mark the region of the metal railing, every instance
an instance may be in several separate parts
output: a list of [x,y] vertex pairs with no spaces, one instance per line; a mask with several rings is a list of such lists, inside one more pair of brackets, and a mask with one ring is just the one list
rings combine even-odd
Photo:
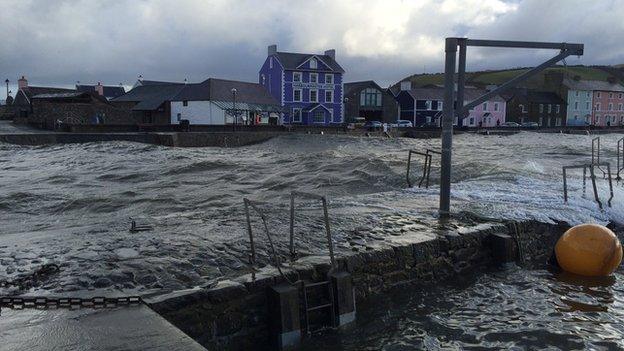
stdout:
[[268,227],[266,215],[262,209],[257,206],[261,203],[244,198],[244,202],[248,233],[250,242],[250,252],[249,260],[252,270],[252,279],[255,279],[255,275],[256,253],[254,237],[251,222],[250,208],[255,211],[261,219],[270,248],[273,261],[273,265],[277,268],[280,274],[285,277],[281,269],[281,261],[277,252]]
[[594,194],[594,198],[598,205],[600,209],[603,209],[603,205],[600,200],[598,192],[596,183],[595,168],[598,168],[602,170],[600,167],[605,166],[607,170],[606,174],[608,175],[609,186],[610,192],[610,196],[607,202],[608,206],[611,207],[611,201],[614,195],[613,190],[611,172],[610,168],[610,164],[605,162],[606,163],[596,163],[576,165],[564,166],[562,168],[563,178],[564,202],[567,203],[568,201],[567,174],[567,170],[576,169],[583,169],[583,196],[586,192],[586,188],[587,170],[589,170],[590,178],[592,182],[592,186]]
[[624,168],[624,137],[618,140],[617,145],[617,170],[616,181],[618,181],[622,180],[620,174]]
[[406,178],[407,183],[410,189],[413,185],[410,178],[411,171],[412,155],[413,154],[424,156],[425,161],[423,167],[423,173],[418,183],[418,188],[422,187],[423,181],[425,182],[425,187],[428,188],[429,186],[432,158],[433,154],[442,155],[439,151],[432,150],[430,149],[426,149],[425,153],[413,150],[409,150],[408,155]]
[[292,191],[290,198],[290,254],[292,260],[296,259],[298,255],[294,246],[294,237],[295,215],[295,199],[297,196],[302,197],[320,200],[322,204],[326,236],[328,244],[328,249],[332,268],[336,267],[333,247],[333,243],[331,234],[328,210],[328,202],[326,197],[320,195],[297,191]]
[[601,147],[600,142],[600,137],[597,137],[592,139],[592,146],[591,163],[594,165],[598,165],[598,169],[603,172],[603,179],[606,175],[606,173],[600,166],[601,161],[600,160]]

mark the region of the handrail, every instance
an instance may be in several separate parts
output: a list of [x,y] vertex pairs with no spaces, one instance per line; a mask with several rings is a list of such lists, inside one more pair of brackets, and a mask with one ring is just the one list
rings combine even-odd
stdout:
[[612,179],[610,167],[610,164],[606,162],[598,163],[562,166],[563,180],[564,202],[567,203],[568,201],[567,176],[567,170],[574,169],[583,169],[583,194],[585,194],[586,182],[586,171],[589,170],[590,172],[590,178],[592,182],[592,186],[594,194],[594,198],[598,205],[601,210],[603,209],[603,205],[599,197],[597,189],[595,172],[594,170],[596,167],[602,170],[600,167],[605,166],[607,170],[608,178],[609,182],[610,196],[607,202],[608,206],[611,207],[611,202],[614,196],[612,183]]
[[310,198],[322,201],[325,229],[328,243],[328,247],[332,269],[336,267],[336,266],[333,248],[333,244],[330,227],[328,211],[327,198],[321,195],[292,190],[290,198],[290,255],[293,260],[298,256],[294,246],[294,236],[295,214],[295,197],[297,196]]
[[430,149],[426,149],[425,152],[421,152],[414,150],[408,150],[408,157],[406,177],[407,184],[410,189],[413,185],[410,179],[411,168],[412,158],[412,154],[423,155],[425,159],[423,167],[423,173],[418,183],[418,187],[420,188],[425,180],[425,187],[428,188],[429,186],[430,174],[433,154],[441,155],[441,152],[434,150]]

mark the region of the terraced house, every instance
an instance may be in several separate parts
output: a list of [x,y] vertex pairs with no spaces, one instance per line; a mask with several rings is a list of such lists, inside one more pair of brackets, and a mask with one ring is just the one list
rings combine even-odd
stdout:
[[277,52],[277,45],[270,45],[268,49],[268,55],[259,73],[259,81],[280,104],[283,108],[282,123],[287,124],[323,125],[338,124],[343,122],[344,113],[343,108],[343,78],[344,70],[336,61],[335,50],[328,50],[321,54],[312,54]]

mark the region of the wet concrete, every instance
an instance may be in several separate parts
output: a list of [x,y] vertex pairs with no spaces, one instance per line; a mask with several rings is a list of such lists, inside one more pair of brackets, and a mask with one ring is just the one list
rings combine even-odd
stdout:
[[42,351],[55,350],[133,350],[201,351],[205,349],[185,334],[173,326],[146,305],[97,310],[91,309],[70,310],[66,309],[46,310],[27,309],[21,310],[2,309],[0,320],[0,349],[9,351],[16,350]]

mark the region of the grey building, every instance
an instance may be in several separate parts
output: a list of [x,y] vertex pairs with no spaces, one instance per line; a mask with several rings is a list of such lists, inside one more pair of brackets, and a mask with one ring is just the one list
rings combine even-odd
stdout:
[[362,117],[369,121],[379,121],[387,123],[396,123],[398,116],[398,106],[396,101],[389,91],[380,87],[378,84],[371,80],[367,81],[344,83],[345,122],[348,122],[357,117]]

